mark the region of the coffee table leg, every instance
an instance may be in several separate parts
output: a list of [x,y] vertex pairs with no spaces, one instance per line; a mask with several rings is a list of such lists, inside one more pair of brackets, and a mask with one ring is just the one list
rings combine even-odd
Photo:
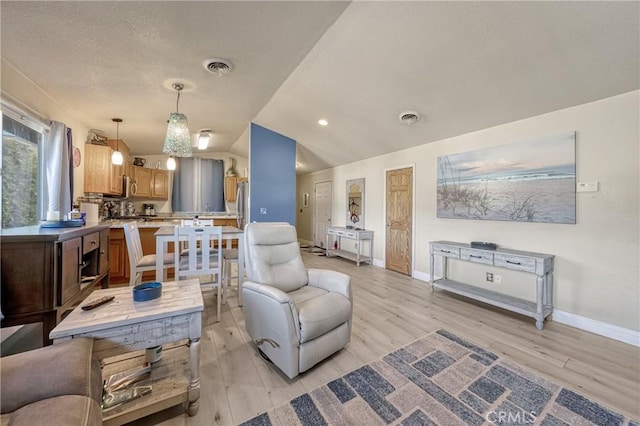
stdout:
[[190,417],[196,415],[199,409],[200,387],[199,367],[200,355],[200,338],[190,340],[190,362],[191,378],[189,387],[189,391],[187,413]]

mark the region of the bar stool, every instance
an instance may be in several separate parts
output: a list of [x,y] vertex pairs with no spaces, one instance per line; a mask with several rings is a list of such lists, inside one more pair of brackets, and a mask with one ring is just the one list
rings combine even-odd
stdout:
[[223,300],[226,304],[227,294],[226,296],[227,287],[230,286],[232,278],[237,278],[239,279],[238,275],[232,276],[231,272],[233,263],[238,266],[238,249],[223,249],[222,253],[223,263]]

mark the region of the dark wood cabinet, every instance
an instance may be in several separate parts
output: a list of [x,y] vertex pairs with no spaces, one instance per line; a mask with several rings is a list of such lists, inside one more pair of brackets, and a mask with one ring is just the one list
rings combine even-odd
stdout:
[[67,312],[79,303],[99,284],[104,288],[108,287],[109,259],[109,225],[94,225],[78,228],[53,228],[41,229],[37,226],[8,229],[3,229],[0,236],[1,264],[1,305],[4,318],[1,323],[2,327],[38,322],[43,322],[43,344],[50,344],[49,333]]

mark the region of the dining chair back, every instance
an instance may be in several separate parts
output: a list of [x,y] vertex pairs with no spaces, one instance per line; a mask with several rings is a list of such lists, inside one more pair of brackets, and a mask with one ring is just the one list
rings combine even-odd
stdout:
[[[130,286],[133,286],[141,282],[143,272],[148,271],[155,271],[156,265],[156,254],[152,254],[144,255],[143,251],[137,222],[131,221],[123,225],[129,260],[130,268]],[[166,269],[174,267],[174,253],[167,253],[163,255],[163,266],[166,276]]]
[[181,226],[194,226],[194,222],[199,226],[214,226],[214,220],[212,219],[197,219],[197,223],[195,219],[184,219],[182,220],[181,221]]
[[223,242],[221,226],[176,226],[174,230],[174,246],[178,247],[178,243],[185,243],[187,254],[183,255],[178,251],[174,252],[175,274],[177,280],[195,276],[202,277],[212,275],[212,281],[201,283],[201,287],[217,289],[217,320],[219,321],[220,313],[222,278],[222,246]]

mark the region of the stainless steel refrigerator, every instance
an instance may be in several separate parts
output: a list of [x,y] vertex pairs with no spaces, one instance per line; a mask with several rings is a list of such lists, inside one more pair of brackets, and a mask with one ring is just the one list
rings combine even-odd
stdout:
[[244,230],[245,225],[249,222],[249,181],[242,181],[237,184],[237,196],[236,200],[237,214],[237,220],[238,228]]

